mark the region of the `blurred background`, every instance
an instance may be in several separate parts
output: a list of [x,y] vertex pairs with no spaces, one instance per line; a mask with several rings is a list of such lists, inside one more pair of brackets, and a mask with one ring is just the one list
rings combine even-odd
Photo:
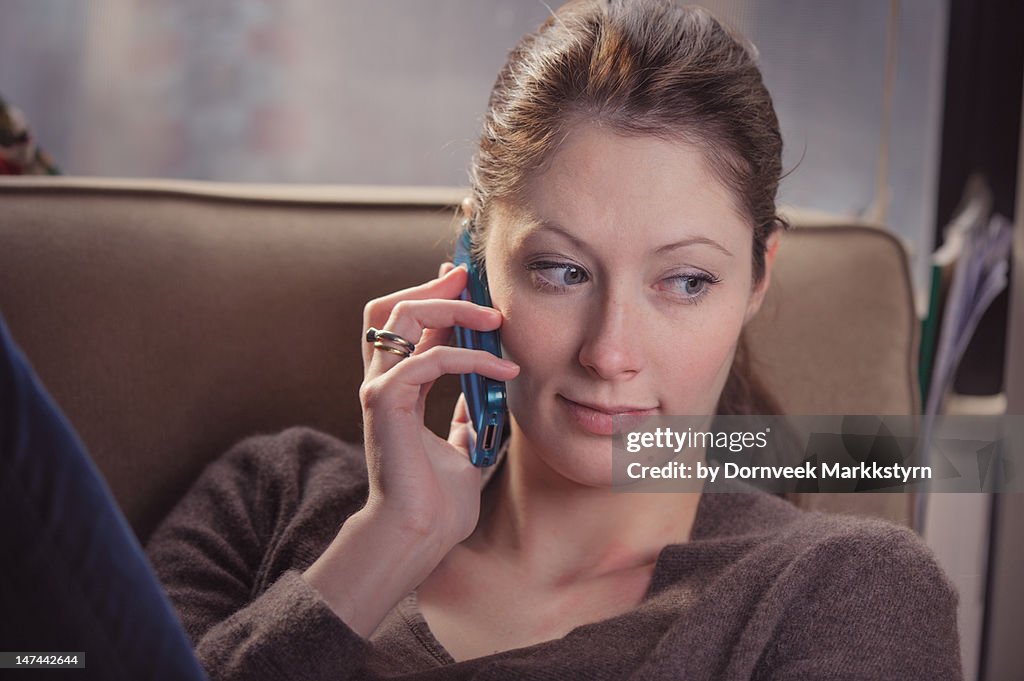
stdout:
[[[36,139],[66,174],[117,177],[161,177],[244,182],[463,186],[492,80],[520,35],[536,29],[552,11],[544,0],[0,0],[0,95],[26,113]],[[994,209],[1012,220],[1024,53],[1024,10],[1016,0],[855,0],[825,3],[814,0],[708,0],[705,5],[752,40],[777,107],[785,143],[781,203],[885,226],[901,238],[909,252],[918,316],[928,318],[934,276],[931,255],[964,195],[970,173],[980,173],[994,195]],[[956,376],[960,393],[988,396],[1002,391],[1006,296],[978,331],[980,339],[963,360],[970,370]]]
[[[507,52],[524,32],[536,29],[551,11],[543,0],[233,0],[4,0],[0,33],[0,93],[27,114],[41,143],[67,174],[268,182],[462,186],[489,90]],[[782,185],[782,202],[887,224],[906,241],[914,258],[914,280],[920,291],[926,286],[935,222],[949,7],[946,0],[819,2],[815,0],[713,0],[704,4],[753,40],[780,117],[785,143],[785,170],[795,170]]]
[[[147,0],[0,0],[0,96],[25,113],[35,139],[65,174],[80,176],[159,177],[238,182],[325,184],[463,186],[493,79],[517,39],[546,20],[556,0]],[[947,240],[948,225],[970,204],[1013,221],[1017,196],[1024,61],[1024,3],[1014,0],[706,0],[703,4],[753,41],[779,116],[786,148],[780,202],[836,220],[874,223],[892,231],[907,246],[922,332],[922,398],[928,396],[928,365],[939,324],[938,295],[947,274],[932,252]],[[937,523],[924,534],[949,569],[961,576],[963,655],[968,678],[999,678],[1014,636],[988,637],[997,618],[1008,633],[1012,612],[984,607],[1002,602],[1010,591],[1008,555],[1019,547],[1021,520],[992,501],[968,508],[937,504],[934,517],[955,519],[957,537]],[[951,380],[957,401],[946,411],[1004,413],[1009,294],[992,299]]]

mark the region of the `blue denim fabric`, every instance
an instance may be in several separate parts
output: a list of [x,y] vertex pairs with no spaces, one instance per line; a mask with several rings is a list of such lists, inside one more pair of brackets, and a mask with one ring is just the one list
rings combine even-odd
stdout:
[[[206,678],[173,609],[162,590],[138,542],[78,437],[29,365],[0,317],[0,558],[0,652],[84,652],[86,669],[59,671],[73,679],[198,681]],[[40,670],[21,671],[26,678],[39,678]],[[0,669],[0,678],[11,678],[19,673]]]

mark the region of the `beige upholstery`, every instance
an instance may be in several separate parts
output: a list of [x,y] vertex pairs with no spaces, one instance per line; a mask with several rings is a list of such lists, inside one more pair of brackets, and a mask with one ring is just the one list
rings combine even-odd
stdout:
[[[189,182],[6,178],[0,182],[0,309],[18,342],[81,435],[139,536],[145,538],[205,464],[241,437],[303,423],[354,440],[360,439],[361,319],[363,304],[370,298],[435,277],[439,263],[449,256],[455,206],[466,191],[455,189],[268,187]],[[914,414],[916,330],[905,256],[898,242],[885,232],[869,228],[802,225],[784,237],[768,302],[750,332],[756,363],[788,412],[802,414]],[[903,495],[819,495],[800,503],[876,514],[909,524],[910,503]],[[438,383],[428,418],[436,432],[445,433],[458,383],[451,377]]]

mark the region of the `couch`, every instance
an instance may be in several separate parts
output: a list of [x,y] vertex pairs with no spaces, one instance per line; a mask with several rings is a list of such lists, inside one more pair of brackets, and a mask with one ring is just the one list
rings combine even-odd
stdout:
[[[450,257],[458,204],[466,188],[238,185],[193,181],[23,177],[0,180],[0,309],[18,342],[80,434],[139,538],[144,541],[205,465],[239,439],[302,424],[357,442],[361,438],[358,389],[361,379],[362,309],[367,299],[435,277],[439,262]],[[905,249],[888,231],[864,225],[828,223],[793,212],[794,229],[784,236],[767,302],[749,330],[753,363],[787,412],[797,414],[916,414],[919,408],[916,382],[917,326]],[[908,494],[820,495],[797,495],[796,503],[810,508],[869,514],[911,525],[913,501]],[[452,376],[436,384],[427,418],[437,433],[446,432],[459,381]]]

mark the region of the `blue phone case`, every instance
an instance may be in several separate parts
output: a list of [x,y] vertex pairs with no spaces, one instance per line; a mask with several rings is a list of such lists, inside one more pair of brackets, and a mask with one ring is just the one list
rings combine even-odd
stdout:
[[[470,457],[474,466],[483,467],[492,465],[502,444],[507,416],[505,383],[473,373],[460,375],[462,390],[466,397],[471,422],[477,435],[475,446],[471,448]],[[460,298],[485,306],[492,307],[488,288],[477,264],[470,256],[470,233],[468,228],[463,230],[457,241],[454,259],[454,265],[466,264],[469,273],[467,287]],[[501,358],[500,336],[497,330],[484,332],[454,326],[456,342],[459,347],[485,350]]]

